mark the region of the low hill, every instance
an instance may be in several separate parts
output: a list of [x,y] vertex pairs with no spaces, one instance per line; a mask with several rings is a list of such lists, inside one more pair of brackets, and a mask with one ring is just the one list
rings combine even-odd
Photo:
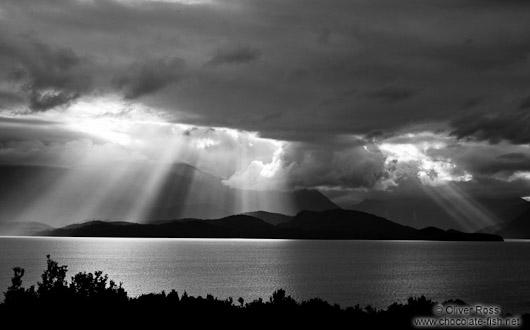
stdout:
[[242,214],[258,218],[270,224],[275,225],[277,225],[288,222],[294,217],[282,214],[263,211],[256,211],[254,212],[247,212]]

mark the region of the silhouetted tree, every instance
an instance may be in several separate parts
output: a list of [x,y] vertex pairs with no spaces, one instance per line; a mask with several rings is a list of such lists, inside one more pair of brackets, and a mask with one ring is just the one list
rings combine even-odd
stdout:
[[5,300],[5,304],[13,305],[30,304],[34,304],[36,300],[37,296],[34,285],[27,290],[22,287],[22,278],[24,275],[24,269],[19,267],[13,267],[14,274],[12,280],[12,285],[8,287],[7,291],[4,292]]
[[42,282],[37,283],[38,287],[37,291],[40,299],[48,299],[57,300],[62,298],[68,294],[68,288],[66,279],[67,265],[59,266],[58,263],[50,258],[50,255],[47,255],[47,268],[41,276]]
[[[116,321],[120,327],[127,325],[137,325],[137,321],[164,322],[169,317],[175,315],[177,320],[194,321],[199,325],[203,325],[209,321],[230,325],[236,320],[242,323],[259,321],[260,325],[277,326],[277,320],[281,319],[282,325],[336,327],[346,324],[359,328],[389,328],[412,329],[411,318],[417,316],[431,316],[435,302],[423,296],[410,298],[404,303],[394,303],[385,310],[367,306],[363,309],[360,305],[343,309],[337,304],[332,305],[318,297],[298,303],[282,289],[275,290],[267,302],[261,298],[245,304],[243,297],[238,298],[239,305],[235,305],[232,297],[221,300],[209,294],[205,298],[191,296],[185,291],[180,298],[176,291],[144,294],[134,298],[129,298],[121,283],[118,285],[99,270],[93,273],[81,272],[73,276],[68,284],[66,280],[67,266],[59,266],[48,254],[46,268],[36,291],[34,285],[25,290],[21,285],[25,270],[15,266],[11,284],[5,293],[5,301],[0,306],[0,320],[31,320],[42,321],[52,315],[63,320],[72,316],[77,322],[84,316],[84,322],[91,320],[110,322]],[[530,315],[526,313],[523,317],[523,326],[530,320]],[[460,300],[452,300],[451,303],[466,304]],[[42,316],[33,318],[25,318],[26,315]]]
[[275,291],[274,291],[272,295],[269,300],[271,304],[279,306],[286,308],[287,307],[293,307],[297,305],[296,301],[290,296],[286,296],[286,291],[283,289],[279,289]]
[[118,286],[113,280],[108,281],[108,275],[103,275],[102,271],[97,271],[93,274],[91,273],[81,272],[75,275],[72,279],[69,287],[70,293],[74,295],[78,298],[92,303],[109,304],[122,303],[128,300],[126,292],[123,288],[121,282]]

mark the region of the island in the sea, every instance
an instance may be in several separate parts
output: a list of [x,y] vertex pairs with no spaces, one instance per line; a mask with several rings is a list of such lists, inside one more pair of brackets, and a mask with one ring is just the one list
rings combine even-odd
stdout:
[[448,241],[503,241],[502,236],[484,233],[467,233],[455,230],[444,230],[433,227],[418,229],[396,223],[384,218],[367,213],[353,210],[335,209],[324,211],[301,211],[294,217],[264,212],[254,212],[230,216],[219,219],[206,220],[189,218],[183,219],[156,221],[148,223],[137,223],[118,221],[90,221],[59,228],[51,228],[34,233],[41,236],[96,237],[148,237],[171,238],[260,238],[283,239],[338,239],[351,240],[355,239],[376,240],[425,240]]

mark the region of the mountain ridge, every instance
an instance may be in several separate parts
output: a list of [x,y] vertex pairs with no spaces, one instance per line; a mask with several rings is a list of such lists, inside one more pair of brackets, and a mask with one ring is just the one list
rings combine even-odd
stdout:
[[199,219],[179,219],[157,223],[141,224],[137,223],[93,221],[50,230],[38,234],[45,236],[102,237],[157,237],[180,238],[265,238],[288,239],[338,239],[403,240],[471,241],[503,241],[502,237],[489,234],[465,233],[454,230],[445,231],[438,228],[424,229],[420,230],[399,224],[384,218],[358,211],[338,209],[325,211],[301,211],[290,221],[275,226],[255,217],[247,215],[234,215],[218,219],[203,220]]
[[493,226],[486,227],[478,232],[500,235],[507,238],[518,239],[530,239],[530,206],[526,211],[521,214],[510,221]]
[[81,219],[119,219],[131,222],[183,218],[220,218],[236,214],[261,210],[269,212],[293,215],[304,209],[322,210],[339,207],[317,190],[271,191],[251,191],[234,189],[224,184],[222,179],[185,163],[174,164],[162,169],[155,167],[144,167],[136,163],[117,163],[108,168],[93,166],[74,167],[70,168],[40,165],[0,165],[0,219],[18,222],[41,222],[57,227],[66,225]]
[[[399,223],[420,229],[424,227],[433,226],[445,229],[454,228],[460,230],[480,231],[486,224],[480,224],[480,220],[474,217],[478,214],[483,214],[486,220],[491,221],[490,225],[500,224],[511,220],[526,210],[530,205],[529,203],[520,198],[473,198],[469,197],[465,199],[434,199],[427,196],[414,197],[406,196],[401,197],[380,199],[368,199],[354,205],[348,207],[348,208],[365,212],[370,213],[390,219]],[[476,212],[470,215],[454,213],[460,208],[461,211],[467,208],[472,207],[471,211]],[[474,228],[466,228],[466,224],[471,226]]]
[[289,222],[293,217],[293,216],[284,215],[284,214],[270,212],[262,211],[255,211],[251,212],[247,212],[243,213],[243,215],[247,215],[255,217],[273,225],[277,225],[283,223]]

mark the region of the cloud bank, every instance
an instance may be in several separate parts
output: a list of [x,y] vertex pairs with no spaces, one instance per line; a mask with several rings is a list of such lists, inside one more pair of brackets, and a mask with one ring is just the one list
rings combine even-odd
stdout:
[[[391,0],[319,1],[251,1],[233,0],[193,1],[41,0],[7,0],[0,7],[0,161],[14,163],[75,163],[81,154],[111,154],[135,160],[158,156],[154,146],[167,145],[169,136],[179,135],[182,160],[188,161],[225,178],[227,184],[258,189],[316,188],[336,194],[367,196],[383,191],[404,194],[422,190],[416,187],[451,184],[470,191],[496,191],[515,196],[529,196],[530,120],[529,114],[530,54],[528,15],[530,8],[528,1],[467,0],[431,1],[409,0],[397,3]],[[94,111],[85,111],[88,103]]]

